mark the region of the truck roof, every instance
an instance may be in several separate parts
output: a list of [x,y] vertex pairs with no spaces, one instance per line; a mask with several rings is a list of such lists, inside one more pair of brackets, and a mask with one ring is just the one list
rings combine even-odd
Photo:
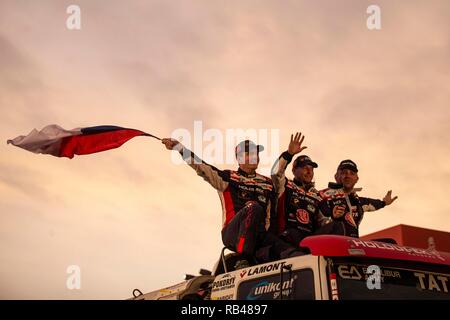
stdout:
[[382,259],[401,260],[405,260],[428,263],[444,265],[450,266],[450,253],[411,247],[401,246],[396,244],[367,240],[363,240],[349,237],[333,235],[318,235],[308,237],[302,240],[300,246],[309,248],[312,255],[321,256],[337,257],[337,256],[381,258]]

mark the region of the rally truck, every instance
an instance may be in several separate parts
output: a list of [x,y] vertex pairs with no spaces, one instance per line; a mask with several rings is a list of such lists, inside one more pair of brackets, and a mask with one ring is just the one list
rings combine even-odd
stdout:
[[191,276],[186,280],[176,285],[144,294],[134,294],[133,300],[168,300],[172,299],[219,300],[318,300],[379,299],[441,299],[450,300],[450,253],[398,245],[390,240],[375,241],[332,235],[319,235],[305,238],[300,244],[309,254],[262,264],[247,266],[240,264],[239,255],[232,253],[225,256],[222,250],[221,257],[211,273],[202,269],[200,276]]

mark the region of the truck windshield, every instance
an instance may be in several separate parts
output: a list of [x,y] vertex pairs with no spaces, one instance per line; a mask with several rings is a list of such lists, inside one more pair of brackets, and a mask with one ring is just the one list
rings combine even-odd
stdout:
[[368,260],[353,258],[333,258],[332,271],[336,276],[337,287],[339,295],[339,299],[368,299],[372,300],[377,299],[432,299],[434,300],[439,299],[450,300],[449,288],[450,272],[450,267],[446,266],[423,264],[413,262],[381,260]]

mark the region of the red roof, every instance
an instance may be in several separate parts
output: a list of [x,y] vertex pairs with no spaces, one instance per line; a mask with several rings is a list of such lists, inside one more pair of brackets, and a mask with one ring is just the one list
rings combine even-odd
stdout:
[[404,246],[408,246],[427,249],[429,248],[433,248],[440,251],[450,252],[450,232],[435,230],[401,224],[359,237],[364,240],[369,240],[383,238],[390,238],[395,239],[398,244]]
[[318,256],[328,256],[332,257],[341,256],[353,256],[398,260],[404,260],[445,265],[450,266],[450,253],[426,250],[427,249],[416,248],[381,242],[365,240],[337,235],[319,235],[307,237],[301,241],[301,246],[308,247],[312,254]]

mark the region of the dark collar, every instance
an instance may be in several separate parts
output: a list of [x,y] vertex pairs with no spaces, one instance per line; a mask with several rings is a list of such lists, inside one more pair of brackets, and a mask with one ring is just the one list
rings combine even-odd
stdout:
[[238,173],[243,176],[246,177],[250,178],[254,178],[256,175],[256,173],[253,174],[249,174],[244,171],[240,168],[238,168]]
[[339,183],[331,182],[328,183],[328,188],[335,189],[339,189],[343,188],[343,185]]
[[306,191],[307,191],[313,187],[314,187],[314,183],[313,182],[306,184],[305,184],[296,178],[294,178],[293,181],[297,186],[301,187]]

